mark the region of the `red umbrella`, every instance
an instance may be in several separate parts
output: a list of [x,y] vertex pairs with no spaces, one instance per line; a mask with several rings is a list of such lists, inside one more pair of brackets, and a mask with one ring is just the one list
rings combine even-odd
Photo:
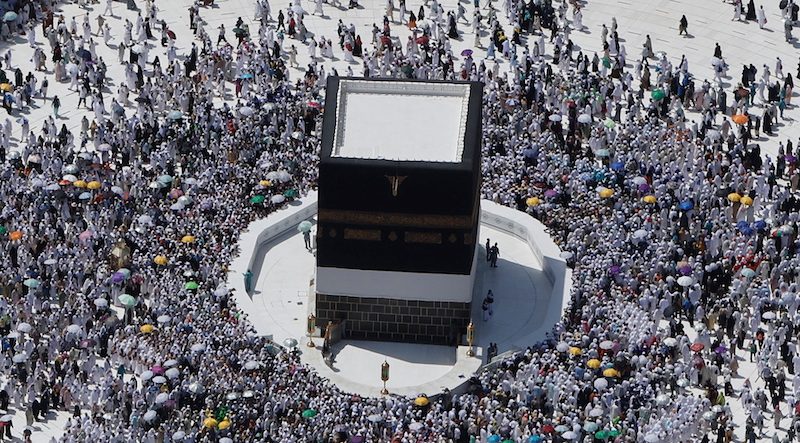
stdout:
[[417,43],[423,45],[428,43],[429,39],[430,38],[426,35],[425,35],[418,37],[416,40]]
[[690,349],[695,352],[699,352],[703,350],[705,345],[699,342],[696,342],[691,345]]
[[554,432],[555,428],[550,424],[547,424],[542,427],[542,432],[545,433],[550,433]]
[[169,38],[173,39],[177,38],[176,37],[175,33],[171,30],[167,30],[166,32]]

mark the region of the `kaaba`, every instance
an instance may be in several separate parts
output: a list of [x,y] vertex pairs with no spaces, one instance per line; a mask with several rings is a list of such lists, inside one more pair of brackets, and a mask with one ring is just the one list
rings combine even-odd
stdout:
[[469,322],[476,258],[476,246],[480,208],[482,83],[329,77],[327,82],[319,172],[316,287],[316,323],[324,327],[330,321],[343,322],[346,338],[440,344],[455,344]]

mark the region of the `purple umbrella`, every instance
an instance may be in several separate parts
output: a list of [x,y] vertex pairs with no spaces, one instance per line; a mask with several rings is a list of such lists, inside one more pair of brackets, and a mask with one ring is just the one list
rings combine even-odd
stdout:
[[462,56],[467,57],[471,56],[473,53],[474,52],[470,49],[463,49],[461,53]]
[[115,272],[112,276],[112,282],[116,284],[122,283],[125,279],[126,275],[120,272]]
[[687,265],[684,265],[678,268],[679,272],[683,275],[689,275],[692,273],[692,269],[691,266]]
[[552,189],[549,189],[544,192],[544,196],[547,197],[554,197],[558,195],[558,193],[556,190]]
[[619,274],[621,270],[620,266],[618,265],[614,265],[610,267],[609,272],[614,275]]
[[642,192],[647,192],[651,189],[650,188],[649,184],[645,183],[641,183],[643,184],[638,185],[638,190]]
[[792,155],[786,155],[785,158],[786,162],[792,164],[796,162],[796,157]]

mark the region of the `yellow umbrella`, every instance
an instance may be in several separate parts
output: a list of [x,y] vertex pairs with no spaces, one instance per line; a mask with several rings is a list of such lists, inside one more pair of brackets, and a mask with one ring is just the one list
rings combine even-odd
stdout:
[[608,198],[614,195],[614,191],[612,189],[606,188],[604,188],[599,191],[599,196],[602,198]]
[[154,262],[158,265],[163,266],[167,264],[168,262],[168,260],[166,256],[162,255],[159,255],[154,258]]
[[642,199],[645,203],[652,204],[656,203],[657,201],[656,197],[652,195],[647,195],[642,198]]
[[428,405],[430,400],[426,397],[422,396],[415,398],[414,403],[414,405],[423,407]]
[[270,180],[265,180],[267,179],[259,181],[259,185],[263,186],[264,187],[270,187],[272,183],[271,182]]
[[8,83],[4,83],[0,84],[0,90],[7,92],[13,91],[13,85],[12,85]]
[[218,423],[218,429],[223,430],[224,430],[230,427],[232,425],[231,424],[230,420],[226,417],[225,419]]
[[527,207],[533,207],[538,205],[542,202],[541,201],[538,197],[531,197],[526,200]]
[[86,184],[86,187],[91,190],[96,190],[101,188],[101,183],[98,181],[91,181]]
[[195,237],[191,235],[186,235],[182,237],[181,242],[184,243],[192,243],[195,241]]
[[211,417],[207,417],[209,418],[204,419],[203,424],[206,428],[212,428],[217,426],[218,422],[217,420]]
[[733,192],[735,193],[729,193],[727,197],[729,201],[734,202],[738,202],[741,200],[741,196],[737,193]]
[[601,361],[597,359],[591,359],[587,361],[587,367],[588,367],[592,369],[598,369],[601,365]]
[[154,327],[150,324],[145,324],[140,327],[140,332],[146,334],[152,333],[154,329]]
[[616,369],[612,368],[608,368],[603,371],[603,376],[606,377],[618,377],[619,375],[619,373]]
[[571,355],[576,356],[580,355],[582,354],[582,350],[580,348],[576,347],[570,347],[569,352]]
[[83,180],[78,180],[74,182],[73,181],[73,185],[78,188],[83,188],[87,187],[87,182]]
[[748,206],[752,205],[753,201],[753,200],[751,197],[747,196],[742,196],[740,200],[740,203],[743,205]]

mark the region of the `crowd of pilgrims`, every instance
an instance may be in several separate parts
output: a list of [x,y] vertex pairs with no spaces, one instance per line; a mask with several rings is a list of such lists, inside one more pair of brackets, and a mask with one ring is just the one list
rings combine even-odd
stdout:
[[[325,70],[334,53],[333,42],[320,35],[308,36],[299,2],[274,17],[266,0],[256,1],[257,32],[251,35],[239,19],[235,40],[228,44],[223,27],[215,45],[203,27],[197,3],[189,14],[196,40],[183,61],[176,56],[174,32],[160,24],[166,64],[146,54],[158,20],[156,5],[148,0],[136,24],[127,21],[118,60],[127,72],[106,109],[106,62],[97,55],[87,15],[82,27],[53,16],[53,0],[17,3],[17,25],[29,32],[41,22],[56,68],[40,83],[35,73],[0,72],[12,86],[3,103],[18,115],[19,137],[9,119],[0,129],[3,156],[0,185],[0,255],[3,388],[0,392],[0,411],[25,410],[28,426],[60,409],[71,415],[59,441],[299,441],[609,442],[730,441],[734,433],[748,441],[767,436],[794,438],[800,387],[798,335],[798,156],[789,140],[774,160],[760,152],[758,121],[771,136],[781,102],[790,106],[793,77],[762,77],[773,91],[757,100],[750,66],[730,95],[712,82],[693,79],[684,58],[676,67],[647,42],[631,70],[614,22],[603,31],[601,56],[576,53],[568,33],[583,26],[579,4],[508,1],[468,20],[462,8],[446,12],[435,0],[408,14],[402,2],[400,22],[373,27],[371,44],[364,45],[353,26],[339,22],[339,46],[345,59],[362,58],[363,72]],[[507,356],[472,378],[465,393],[438,395],[422,407],[403,397],[365,398],[343,392],[300,362],[298,352],[257,335],[225,283],[241,230],[315,187],[326,76],[337,75],[483,81],[483,197],[527,212],[547,225],[573,272],[568,307],[546,340]],[[47,96],[48,81],[69,83],[95,115],[73,132],[49,117],[37,134],[24,118],[26,106]],[[485,59],[472,52],[453,53],[449,40],[459,36],[456,17],[489,32]],[[299,78],[293,79],[298,64],[295,44],[305,44],[314,59]],[[739,362],[749,358],[757,367],[758,379],[739,381]],[[733,422],[736,408],[743,410],[747,420]],[[9,420],[2,416],[0,429],[10,436]],[[509,39],[500,19],[515,27]],[[690,110],[701,123],[687,120]]]

